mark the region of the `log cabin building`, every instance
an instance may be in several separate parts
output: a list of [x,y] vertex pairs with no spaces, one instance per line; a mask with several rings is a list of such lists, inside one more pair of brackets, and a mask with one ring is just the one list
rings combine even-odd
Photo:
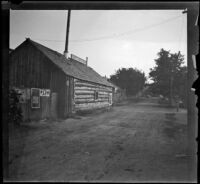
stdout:
[[49,118],[67,118],[72,114],[81,111],[108,107],[112,105],[113,89],[113,85],[87,65],[87,61],[81,59],[73,55],[68,59],[63,55],[28,38],[26,40],[10,53],[10,72],[9,76],[10,87],[16,89],[21,94],[20,99],[20,103],[23,113],[24,120],[39,120]]

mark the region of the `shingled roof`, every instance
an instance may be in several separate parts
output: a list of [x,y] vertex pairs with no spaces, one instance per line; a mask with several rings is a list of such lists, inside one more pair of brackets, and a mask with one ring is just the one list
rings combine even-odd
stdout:
[[27,41],[28,41],[44,54],[49,60],[55,64],[67,75],[72,76],[75,78],[90,82],[101,84],[107,86],[113,87],[113,85],[107,81],[104,77],[101,76],[95,71],[90,67],[86,66],[86,65],[79,62],[71,59],[67,59],[64,55],[57,52],[34,41],[30,39],[27,39]]

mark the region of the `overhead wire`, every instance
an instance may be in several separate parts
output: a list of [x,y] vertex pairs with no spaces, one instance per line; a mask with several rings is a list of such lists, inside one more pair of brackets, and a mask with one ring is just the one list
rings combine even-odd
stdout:
[[[164,24],[168,22],[170,22],[179,18],[183,16],[181,15],[179,16],[173,17],[165,20],[161,22],[150,25],[144,27],[131,30],[129,30],[129,31],[117,34],[116,33],[111,35],[104,36],[88,39],[71,40],[68,41],[76,43],[86,42],[102,40],[116,38],[114,37],[119,37],[128,35],[143,31],[145,31],[154,27]],[[62,43],[66,41],[62,40],[58,40],[44,39],[39,39],[35,38],[35,40],[41,41],[54,42],[60,42]]]
[[177,16],[166,20],[159,23],[154,24],[146,26],[141,28],[130,30],[129,31],[117,34],[116,34],[105,36],[100,37],[91,39],[74,40],[69,40],[72,42],[78,42],[93,41],[100,40],[109,39],[111,38],[123,36],[136,33],[139,32],[144,31],[151,28],[161,25],[166,23],[177,19],[181,17],[182,15],[178,16]]

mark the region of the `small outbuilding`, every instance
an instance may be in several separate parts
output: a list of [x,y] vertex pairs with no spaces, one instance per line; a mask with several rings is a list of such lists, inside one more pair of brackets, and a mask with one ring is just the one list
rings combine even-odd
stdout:
[[116,104],[125,100],[126,98],[126,90],[121,88],[112,82],[108,81],[113,85],[113,104]]
[[99,108],[103,108],[111,106],[113,102],[113,85],[87,65],[88,62],[72,54],[71,58],[67,58],[63,55],[28,38],[26,40],[10,53],[10,87],[16,89],[21,94],[20,99],[20,103],[22,108],[24,120],[42,119],[51,118],[68,118],[70,115],[79,111],[89,110]]

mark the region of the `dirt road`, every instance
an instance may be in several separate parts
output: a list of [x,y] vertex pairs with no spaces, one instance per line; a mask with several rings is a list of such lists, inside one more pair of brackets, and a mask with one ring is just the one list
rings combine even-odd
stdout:
[[187,137],[186,138],[187,126],[187,112],[181,109],[177,114],[176,109],[172,109],[161,107],[153,100],[147,99],[136,103],[134,102],[128,102],[114,107],[110,110],[103,113],[97,113],[76,118],[72,118],[62,121],[51,122],[49,121],[33,122],[28,125],[23,125],[20,136],[12,145],[12,137],[10,146],[15,145],[20,142],[20,152],[12,148],[11,153],[13,158],[10,162],[10,174],[12,180],[47,181],[122,181],[136,182],[139,181],[187,181],[187,157],[183,157],[186,153]]

